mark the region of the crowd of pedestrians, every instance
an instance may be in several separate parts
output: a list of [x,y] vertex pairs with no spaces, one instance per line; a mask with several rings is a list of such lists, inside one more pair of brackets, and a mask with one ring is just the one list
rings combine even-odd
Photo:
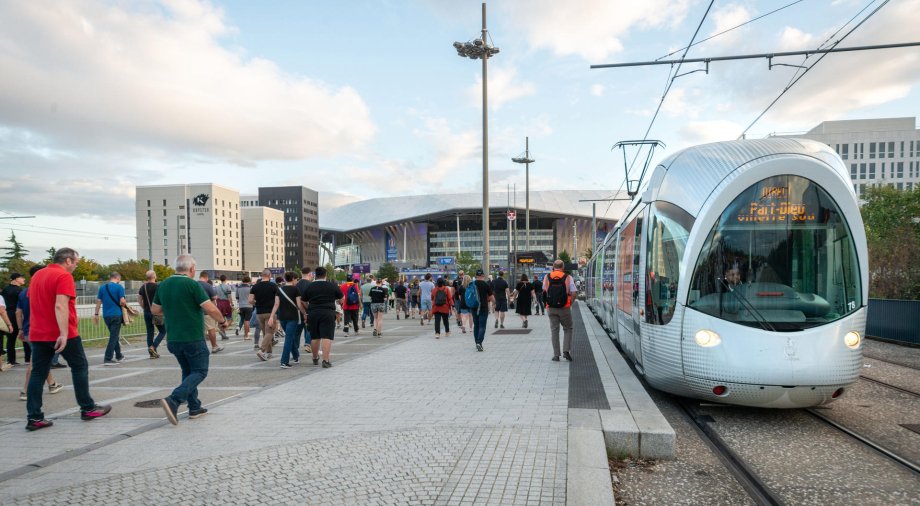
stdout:
[[[571,361],[572,324],[571,305],[577,291],[572,277],[563,271],[562,261],[555,261],[553,271],[541,281],[523,274],[512,288],[501,271],[493,281],[478,269],[472,277],[460,270],[454,280],[425,274],[422,280],[399,279],[393,286],[386,280],[367,274],[362,285],[359,273],[340,284],[329,279],[325,268],[304,268],[275,279],[267,268],[253,285],[249,276],[233,285],[222,275],[218,284],[211,283],[207,272],[198,272],[194,257],[184,253],[175,260],[175,274],[160,282],[151,270],[136,295],[145,322],[147,351],[151,359],[159,359],[162,341],[180,366],[181,383],[160,403],[170,423],[177,424],[179,407],[186,403],[192,420],[207,413],[198,396],[198,387],[208,375],[210,356],[223,350],[216,336],[226,341],[228,327],[235,326],[235,334],[249,340],[251,330],[258,360],[273,360],[274,346],[283,338],[279,367],[287,370],[300,363],[302,337],[305,353],[311,354],[313,365],[332,368],[332,345],[337,327],[357,336],[370,319],[374,338],[384,335],[384,314],[393,309],[397,319],[419,319],[421,326],[434,320],[434,338],[449,337],[452,318],[462,333],[471,330],[476,350],[482,353],[490,313],[495,315],[494,328],[504,328],[508,309],[513,309],[526,329],[530,315],[549,315],[554,362],[563,357]],[[52,368],[70,367],[75,397],[84,421],[107,415],[112,407],[96,404],[89,392],[88,365],[79,333],[75,306],[76,292],[72,273],[79,261],[79,254],[68,247],[57,250],[50,265],[30,270],[31,286],[24,290],[25,277],[12,272],[9,285],[0,294],[0,331],[7,339],[5,364],[0,356],[0,373],[16,365],[16,337],[22,341],[25,360],[29,365],[20,399],[27,401],[27,430],[37,430],[54,425],[42,412],[42,395],[45,383],[52,395],[64,389],[51,373]],[[104,322],[109,334],[102,365],[115,366],[123,361],[120,332],[128,305],[120,274],[113,271],[96,296],[94,323]],[[239,321],[233,324],[233,309],[237,309]],[[363,309],[360,330],[358,313]]]

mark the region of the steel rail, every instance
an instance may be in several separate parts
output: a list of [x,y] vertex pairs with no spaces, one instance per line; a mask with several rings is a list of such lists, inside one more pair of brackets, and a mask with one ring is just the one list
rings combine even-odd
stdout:
[[876,451],[889,459],[894,461],[917,474],[920,475],[920,466],[898,455],[891,450],[852,430],[835,421],[823,414],[812,408],[804,410],[816,418],[837,429]]

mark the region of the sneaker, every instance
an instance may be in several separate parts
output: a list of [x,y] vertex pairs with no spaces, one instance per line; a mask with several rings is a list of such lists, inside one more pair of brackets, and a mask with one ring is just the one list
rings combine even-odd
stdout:
[[85,421],[89,421],[107,415],[111,410],[111,405],[96,405],[90,410],[81,412],[81,419]]
[[313,358],[312,361],[313,361],[313,365],[319,365],[319,358]]
[[322,368],[328,368],[332,367],[332,366],[331,362],[323,360],[322,364]]
[[361,328],[365,328],[365,321],[362,321],[361,326]]
[[498,328],[499,327],[499,323],[496,319],[494,326],[494,328]]
[[502,329],[504,329],[505,328],[503,324],[500,324],[499,328]]
[[157,359],[161,357],[153,346],[149,346],[148,348],[148,352],[151,359]]
[[568,361],[572,361],[573,359],[573,358],[569,352],[565,351],[564,353],[563,351],[563,357]]
[[558,362],[560,361],[560,357],[558,356],[553,356],[552,359],[552,361]]
[[373,336],[375,337],[378,336],[378,332],[377,330],[373,330],[372,335]]
[[482,344],[476,344],[477,351],[481,352],[484,351]]
[[399,315],[398,313],[396,316],[397,320],[400,320]]
[[294,358],[293,361],[294,364],[299,364],[300,362],[299,358]]
[[235,331],[235,336],[239,336],[239,329],[238,327]]
[[49,393],[51,394],[55,394],[60,392],[64,387],[65,386],[59,383],[54,383],[56,384],[49,385]]
[[523,323],[523,328],[528,328],[528,321],[525,320]]
[[117,366],[121,363],[115,360],[105,360],[103,364],[103,366]]
[[207,409],[202,407],[196,410],[189,410],[189,418],[192,419],[200,418],[208,413]]
[[125,361],[125,357],[123,355],[120,357],[116,357],[114,362],[121,363]]
[[0,364],[0,372],[4,372],[9,370],[13,368],[13,367],[11,364],[5,363],[4,364]]
[[26,392],[21,391],[19,394],[19,400],[21,401],[25,401],[27,400],[27,396]]
[[161,407],[162,407],[165,413],[167,418],[171,424],[176,425],[178,424],[177,414],[178,412],[178,405],[171,398],[167,397],[160,400]]
[[253,347],[253,349],[257,350],[261,347],[257,344],[256,343]]
[[304,347],[304,351],[307,353],[311,353],[312,355],[312,346],[308,344],[307,343]]
[[256,353],[256,355],[259,359],[263,361],[267,361],[268,359],[268,355],[260,351]]
[[273,354],[269,352],[270,353],[268,353],[264,355],[268,358],[266,359],[271,359],[273,356]]
[[288,364],[282,363],[281,365],[280,363],[280,368],[283,369],[291,369],[292,367],[292,366]]
[[424,319],[422,319],[424,318],[420,319],[420,325],[423,326],[424,324]]
[[51,368],[67,368],[68,366],[69,365],[59,363],[55,363],[51,365]]
[[435,334],[436,338],[436,339],[440,339],[441,337],[441,335],[439,334]]
[[212,347],[211,353],[214,354],[219,353],[219,352],[224,350],[224,347],[219,345],[217,347],[213,348]]
[[34,431],[53,426],[53,422],[42,418],[37,420],[29,419],[27,423],[26,429],[29,431]]
[[446,332],[445,335],[445,337],[449,337],[450,336],[450,332]]

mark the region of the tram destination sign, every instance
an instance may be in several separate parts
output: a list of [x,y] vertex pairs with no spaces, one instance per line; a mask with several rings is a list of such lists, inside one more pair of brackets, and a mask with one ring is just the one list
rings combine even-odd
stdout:
[[763,186],[756,195],[758,198],[752,200],[745,206],[740,208],[736,218],[738,222],[745,223],[805,222],[812,222],[816,220],[816,215],[804,202],[797,202],[790,198],[789,186]]

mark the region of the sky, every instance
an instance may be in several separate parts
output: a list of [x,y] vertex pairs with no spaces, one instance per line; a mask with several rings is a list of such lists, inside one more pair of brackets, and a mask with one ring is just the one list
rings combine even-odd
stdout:
[[[320,210],[371,197],[482,191],[482,62],[458,57],[451,43],[480,37],[482,3],[465,0],[355,0],[349,1],[49,0],[0,3],[0,236],[4,242],[12,230],[36,260],[50,247],[70,246],[103,263],[135,257],[134,190],[136,185],[214,182],[253,195],[259,186],[304,185],[320,192]],[[689,48],[687,58],[813,49],[839,39],[883,0],[715,1],[706,15],[710,0],[499,0],[488,3],[489,41],[501,50],[488,66],[490,184],[493,190],[524,184],[524,168],[509,160],[523,153],[525,137],[530,138],[531,189],[621,189],[624,171],[623,154],[610,149],[619,140],[649,138],[663,141],[654,161],[694,144],[736,139],[802,69],[781,65],[770,70],[764,59],[711,63],[708,73],[695,72],[675,78],[663,102],[661,97],[675,69],[669,66],[590,70],[592,64],[653,60],[673,52],[677,60],[698,29],[697,42],[788,4],[787,8]],[[920,48],[829,54],[791,88],[747,133],[748,137],[806,131],[825,120],[912,116],[920,113]],[[916,41],[920,0],[892,0],[845,39],[839,47]],[[776,59],[774,63],[811,66],[817,56]],[[704,68],[687,62],[680,74]]]

